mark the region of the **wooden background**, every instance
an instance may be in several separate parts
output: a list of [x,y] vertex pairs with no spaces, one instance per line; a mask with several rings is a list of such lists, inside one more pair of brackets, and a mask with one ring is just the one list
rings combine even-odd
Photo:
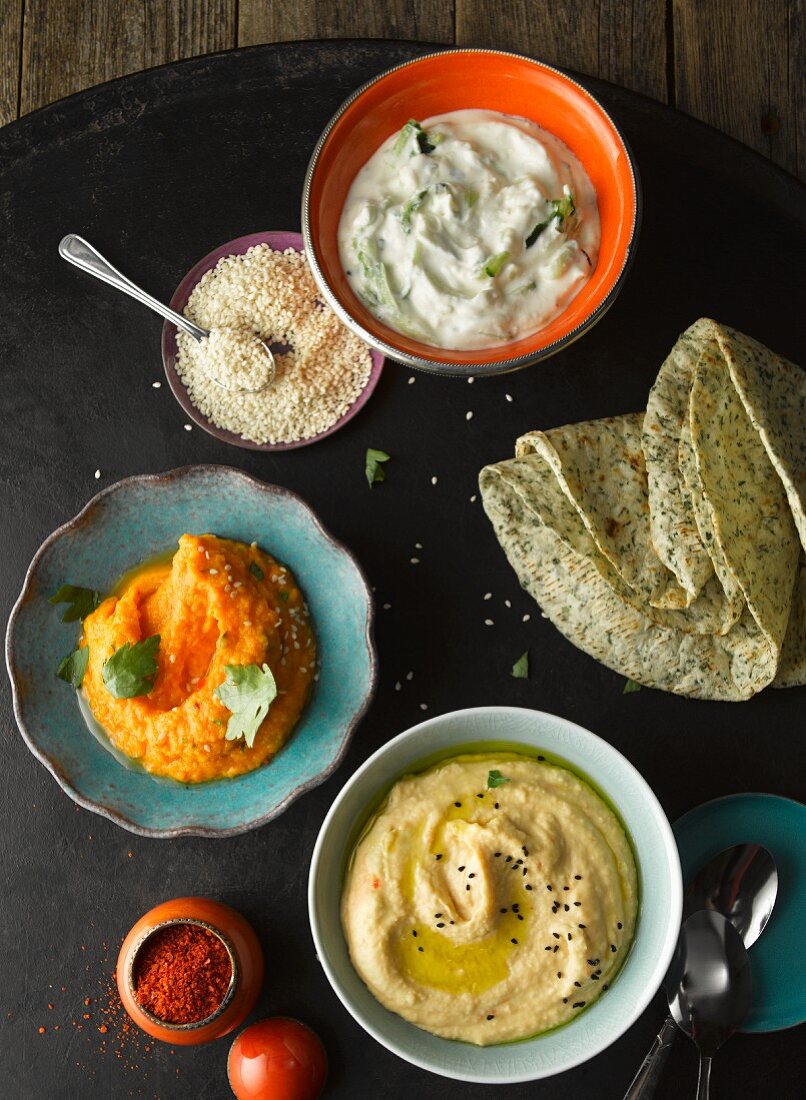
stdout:
[[0,0],[0,125],[63,96],[126,73],[204,53],[265,42],[323,37],[390,37],[524,50],[546,61],[623,85],[676,107],[739,139],[792,173],[806,180],[806,0],[172,0]]

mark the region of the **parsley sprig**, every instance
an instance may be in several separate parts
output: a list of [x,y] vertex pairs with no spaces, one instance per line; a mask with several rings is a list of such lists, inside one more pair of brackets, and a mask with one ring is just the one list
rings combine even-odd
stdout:
[[137,697],[148,694],[152,690],[157,670],[157,657],[160,641],[160,635],[156,634],[134,644],[126,642],[112,654],[104,664],[102,670],[103,681],[107,689],[115,698],[124,699]]
[[225,665],[226,679],[213,693],[231,713],[227,723],[226,740],[234,740],[243,737],[248,747],[252,748],[259,728],[266,717],[270,706],[277,694],[276,682],[268,665]]

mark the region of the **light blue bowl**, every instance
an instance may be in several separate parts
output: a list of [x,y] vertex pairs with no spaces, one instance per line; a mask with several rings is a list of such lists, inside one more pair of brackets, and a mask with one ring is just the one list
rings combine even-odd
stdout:
[[[338,765],[356,726],[370,702],[376,684],[376,659],[372,638],[373,604],[367,581],[352,555],[326,532],[310,508],[294,493],[260,482],[233,468],[208,465],[125,479],[98,494],[79,515],[52,534],[35,555],[9,622],[5,647],[17,722],[27,745],[75,801],[134,832],[155,837],[235,835],[269,822],[303,793],[324,781]],[[308,601],[316,630],[321,668],[314,694],[288,744],[270,764],[237,778],[186,785],[122,766],[89,732],[69,687],[54,675],[60,661],[73,647],[79,635],[77,624],[61,624],[59,611],[47,598],[66,582],[106,591],[130,568],[173,546],[182,533],[211,533],[248,542],[255,542],[291,567]]]
[[[649,1004],[665,975],[678,937],[682,907],[682,881],[678,853],[669,822],[649,786],[631,764],[612,746],[588,731],[560,717],[536,711],[507,707],[483,707],[448,713],[415,726],[383,746],[355,772],[335,800],[323,824],[313,853],[309,882],[309,913],[317,954],[329,980],[345,1007],[363,1028],[389,1050],[417,1066],[451,1078],[474,1082],[502,1084],[534,1080],[560,1073],[597,1055],[624,1033]],[[480,743],[480,751],[489,751],[491,741],[546,751],[593,781],[618,811],[630,835],[639,868],[640,906],[637,930],[629,956],[607,992],[569,1024],[544,1035],[514,1043],[482,1047],[432,1036],[384,1008],[369,991],[352,966],[340,922],[340,901],[345,867],[358,825],[381,792],[404,773],[417,769],[431,756]]]

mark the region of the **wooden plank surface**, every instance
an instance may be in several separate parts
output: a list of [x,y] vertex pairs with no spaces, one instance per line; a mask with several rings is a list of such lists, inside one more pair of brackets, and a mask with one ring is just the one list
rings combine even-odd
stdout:
[[390,37],[521,50],[584,74],[603,78],[677,107],[731,135],[802,178],[806,177],[806,0],[351,0],[197,0],[0,0],[0,123],[95,83],[155,65],[240,45],[311,38]]

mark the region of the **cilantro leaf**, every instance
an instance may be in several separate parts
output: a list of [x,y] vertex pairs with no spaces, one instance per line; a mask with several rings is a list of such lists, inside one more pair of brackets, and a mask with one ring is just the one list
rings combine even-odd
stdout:
[[573,194],[564,194],[561,199],[548,201],[551,211],[548,218],[536,225],[526,238],[524,243],[526,248],[530,248],[536,241],[541,234],[550,224],[556,218],[561,229],[565,219],[572,217],[576,210]]
[[153,689],[153,682],[157,672],[157,654],[160,642],[160,635],[156,634],[134,644],[127,642],[113,653],[103,665],[102,674],[104,683],[108,691],[116,698],[132,698],[148,694]]
[[365,463],[365,471],[368,483],[371,488],[375,482],[380,482],[385,480],[385,472],[381,464],[387,462],[391,456],[383,451],[371,448],[367,448]]
[[528,651],[525,651],[512,667],[511,674],[515,678],[529,678],[529,656]]
[[622,694],[630,694],[641,690],[641,685],[635,681],[628,678],[625,682]]
[[81,687],[88,663],[90,649],[86,646],[74,650],[60,662],[56,675],[77,690]]
[[83,620],[100,605],[103,599],[102,594],[94,590],[70,584],[64,584],[49,598],[49,602],[54,605],[65,603],[69,605],[61,617],[61,621],[66,623]]
[[250,563],[249,568],[250,573],[259,581],[263,581],[265,574],[261,567],[254,561]]
[[488,774],[487,785],[488,789],[495,789],[511,781],[510,778],[505,776],[498,770],[490,770]]
[[225,665],[226,679],[213,693],[231,713],[227,725],[226,740],[234,740],[243,737],[247,746],[252,749],[257,732],[277,694],[276,682],[268,665],[251,664],[247,665]]

